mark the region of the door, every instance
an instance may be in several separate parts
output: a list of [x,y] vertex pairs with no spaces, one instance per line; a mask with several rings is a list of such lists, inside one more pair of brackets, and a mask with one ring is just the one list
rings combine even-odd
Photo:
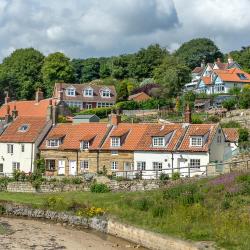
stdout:
[[65,175],[65,160],[59,160],[58,163],[58,175]]
[[182,159],[180,159],[179,162],[179,169],[177,169],[176,173],[177,171],[180,172],[184,172],[187,170],[184,168],[188,167],[186,165],[186,161]]
[[70,173],[68,174],[73,175],[77,175],[77,165],[75,160],[70,160],[69,163],[69,169]]

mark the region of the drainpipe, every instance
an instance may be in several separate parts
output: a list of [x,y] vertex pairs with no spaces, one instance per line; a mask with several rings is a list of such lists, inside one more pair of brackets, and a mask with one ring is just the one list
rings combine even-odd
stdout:
[[77,163],[76,168],[76,175],[78,175],[78,163],[79,159],[78,154],[78,149],[76,152]]
[[33,168],[32,166],[33,162],[33,142],[31,145],[31,164],[30,171],[32,174]]
[[173,167],[174,169],[174,155],[173,157],[174,153],[172,151],[171,155],[172,153],[172,159],[171,157],[172,163],[172,176],[174,172],[174,171]]
[[98,149],[97,154],[97,174],[99,171],[99,166],[100,158],[99,160],[100,154],[100,149]]

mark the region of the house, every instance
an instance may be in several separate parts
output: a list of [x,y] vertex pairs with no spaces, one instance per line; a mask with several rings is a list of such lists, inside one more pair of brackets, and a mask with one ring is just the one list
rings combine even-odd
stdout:
[[149,100],[150,99],[152,98],[144,92],[139,92],[141,93],[134,94],[129,96],[128,99],[128,100],[132,100],[136,102],[140,102]]
[[0,137],[0,174],[6,174],[4,175],[12,174],[16,170],[22,171],[26,173],[33,172],[35,167],[35,162],[37,155],[39,152],[39,146],[41,142],[51,127],[52,125],[52,120],[47,120],[46,117],[18,116],[9,124]]
[[63,124],[58,124],[53,127],[44,140],[40,147],[41,157],[45,159],[46,169],[46,174],[50,176],[63,175],[76,175],[86,173],[97,173],[99,170],[99,159],[100,149],[106,134],[110,132],[111,127],[104,123],[81,123],[77,124],[73,123],[67,123]]
[[113,106],[116,102],[116,98],[117,96],[116,91],[114,86],[108,86],[88,84],[80,84],[60,83],[56,83],[54,89],[53,98],[59,101],[64,101],[68,106],[78,108],[79,110],[88,109],[94,108],[109,107]]
[[91,115],[77,115],[73,117],[72,122],[75,123],[84,123],[95,122],[99,122],[100,120],[100,119],[97,115],[93,114]]
[[233,156],[239,153],[238,142],[239,138],[239,134],[237,129],[235,128],[223,128],[223,132],[225,136],[225,140],[228,144],[227,150],[224,157],[224,160],[228,160],[229,159]]

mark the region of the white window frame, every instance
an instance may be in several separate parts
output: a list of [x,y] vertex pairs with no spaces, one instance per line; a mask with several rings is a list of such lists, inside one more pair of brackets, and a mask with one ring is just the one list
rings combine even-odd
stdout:
[[196,169],[200,169],[201,164],[201,160],[199,159],[190,159],[190,168]]
[[28,131],[29,127],[29,125],[27,124],[23,124],[19,127],[18,132],[23,132],[23,133]]
[[70,107],[75,107],[81,109],[82,109],[83,106],[81,101],[66,101],[66,104]]
[[[45,162],[46,170],[51,171],[56,171],[56,160],[54,159],[46,159]],[[54,164],[54,168],[51,168],[51,164],[50,164],[53,160]]]
[[111,91],[108,89],[105,89],[101,90],[101,97],[104,98],[110,98],[111,96]]
[[87,88],[83,90],[83,95],[86,97],[93,97],[93,89],[91,88]]
[[9,154],[13,154],[14,149],[14,145],[12,144],[7,144],[7,153]]
[[161,162],[152,162],[152,166],[154,171],[162,171],[163,165],[163,163]]
[[146,162],[144,161],[137,161],[137,170],[141,171],[145,171],[146,169]]
[[12,162],[12,170],[13,172],[19,170],[20,170],[20,162]]
[[121,138],[119,137],[112,137],[111,140],[111,147],[120,147],[121,145]]
[[75,96],[75,89],[71,87],[69,88],[67,88],[66,91],[66,95],[69,96]]
[[25,144],[21,144],[21,152],[25,152]]
[[80,163],[80,168],[81,172],[85,172],[89,170],[89,161],[87,160],[81,160]]
[[163,147],[165,145],[165,141],[164,137],[153,137],[153,147]]
[[116,161],[112,161],[111,166],[111,170],[113,171],[117,171],[118,169],[118,162]]
[[60,143],[60,140],[58,139],[50,139],[48,140],[47,141],[47,147],[51,148],[55,148],[59,147]]
[[81,141],[80,146],[81,150],[89,149],[89,145],[90,145],[89,141]]
[[92,107],[93,107],[91,103],[86,103],[86,108],[88,109],[92,109]]
[[194,136],[196,137],[191,137],[190,140],[190,146],[195,147],[202,147],[203,142],[203,138],[200,136]]

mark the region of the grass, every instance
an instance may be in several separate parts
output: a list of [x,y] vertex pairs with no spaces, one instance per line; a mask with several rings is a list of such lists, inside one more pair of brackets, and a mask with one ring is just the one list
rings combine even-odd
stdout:
[[2,225],[0,223],[0,235],[6,234],[7,232],[6,228]]
[[0,195],[0,200],[12,201],[27,204],[31,204],[36,207],[42,207],[49,197],[55,197],[60,198],[69,205],[73,200],[91,206],[104,208],[110,216],[118,218],[120,221],[153,231],[178,237],[180,238],[198,241],[202,240],[215,241],[217,245],[226,249],[249,249],[250,243],[250,215],[249,211],[250,207],[250,174],[238,175],[240,174],[229,174],[212,179],[205,179],[193,184],[184,184],[165,190],[157,190],[144,192],[124,193],[105,193],[101,194],[86,192],[74,192],[55,194],[38,194],[16,193],[8,193],[2,192]]

